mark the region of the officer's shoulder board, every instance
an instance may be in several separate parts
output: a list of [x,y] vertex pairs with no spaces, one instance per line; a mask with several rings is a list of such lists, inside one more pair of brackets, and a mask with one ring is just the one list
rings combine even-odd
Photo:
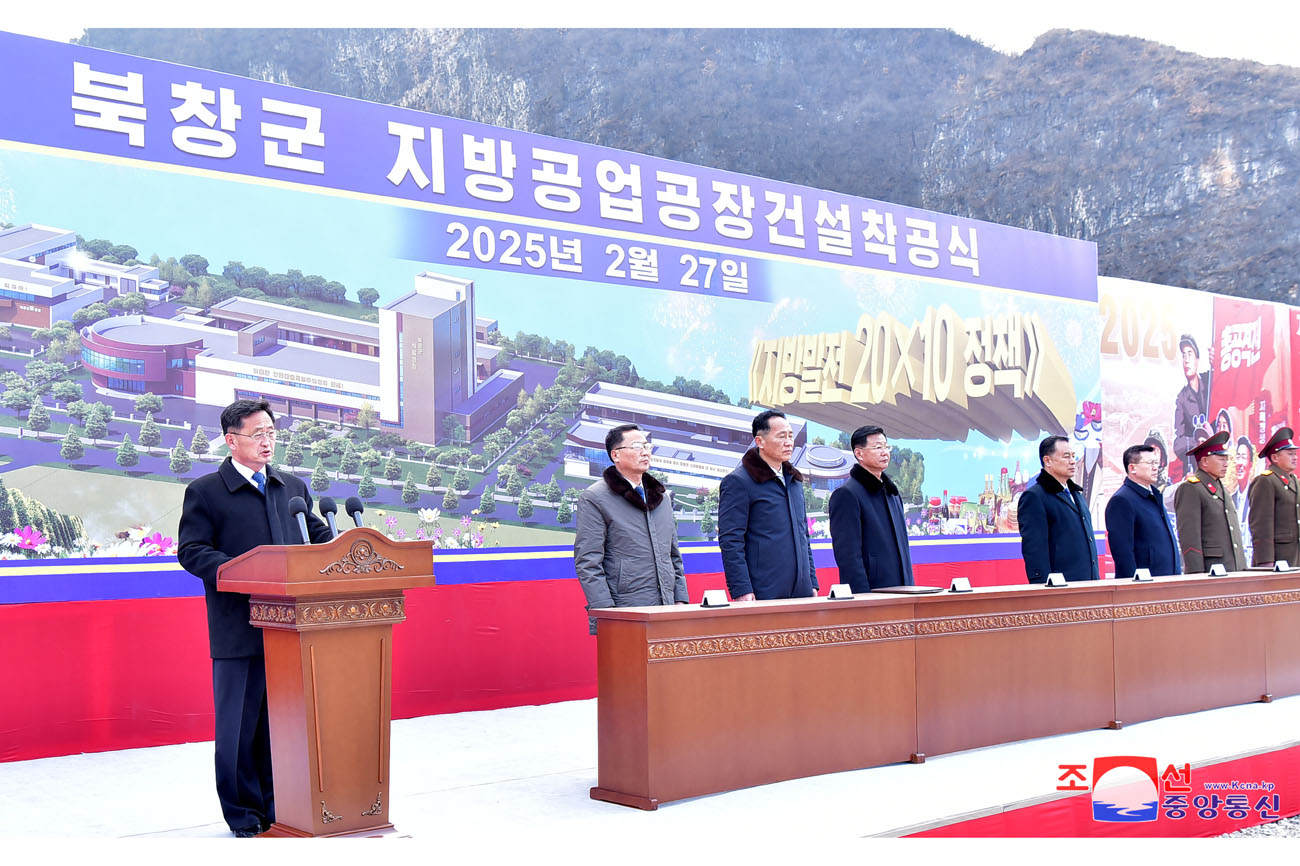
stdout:
[[1260,472],[1261,476],[1271,476],[1273,473],[1271,469],[1267,469]]
[[1196,475],[1192,474],[1187,476],[1185,480],[1189,483],[1199,483],[1200,479]]

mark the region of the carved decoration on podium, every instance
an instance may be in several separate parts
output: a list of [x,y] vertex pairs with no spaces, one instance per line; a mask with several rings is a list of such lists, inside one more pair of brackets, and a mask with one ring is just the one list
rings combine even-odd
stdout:
[[321,799],[321,815],[322,823],[327,824],[336,821],[341,820],[342,816],[331,812],[326,806],[325,801]]
[[377,793],[375,800],[370,808],[360,813],[364,816],[379,816],[382,812],[382,791]]
[[404,598],[400,596],[388,596],[380,598],[315,600],[303,602],[255,600],[250,603],[250,621],[254,626],[271,627],[296,626],[302,627],[349,623],[396,623],[404,620]]
[[333,563],[320,570],[319,574],[366,574],[378,572],[404,570],[405,567],[377,553],[370,539],[358,539],[352,543],[349,552]]

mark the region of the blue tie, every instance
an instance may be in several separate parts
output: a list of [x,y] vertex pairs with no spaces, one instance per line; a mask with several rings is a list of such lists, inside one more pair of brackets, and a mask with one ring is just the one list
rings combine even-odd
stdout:
[[645,501],[645,494],[644,489],[642,485],[636,485],[635,489],[639,496]]
[[261,472],[259,471],[252,474],[252,479],[260,493],[265,494],[265,488],[266,476]]

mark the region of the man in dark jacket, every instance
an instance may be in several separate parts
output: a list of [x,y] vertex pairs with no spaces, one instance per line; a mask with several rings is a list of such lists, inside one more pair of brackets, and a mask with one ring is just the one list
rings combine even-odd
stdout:
[[1131,578],[1139,567],[1148,569],[1152,576],[1181,574],[1181,566],[1177,539],[1164,506],[1162,493],[1156,483],[1161,464],[1152,445],[1132,445],[1124,451],[1122,457],[1127,477],[1108,502],[1105,511],[1108,546],[1116,568],[1116,578]]
[[1196,340],[1189,334],[1183,334],[1178,342],[1186,383],[1176,397],[1173,430],[1173,449],[1181,471],[1174,475],[1174,481],[1182,478],[1185,473],[1194,471],[1194,458],[1189,458],[1189,451],[1196,445],[1195,436],[1197,430],[1206,426],[1209,402],[1210,372],[1199,373],[1200,356]]
[[794,434],[783,413],[768,409],[756,416],[752,424],[755,446],[746,452],[739,467],[724,478],[720,486],[718,529],[725,577],[731,597],[737,601],[808,597],[816,594],[818,584],[809,539],[801,473],[788,461],[793,452]]
[[[288,501],[298,495],[310,506],[312,500],[305,482],[291,475],[282,475],[270,466],[275,446],[275,421],[266,401],[238,400],[222,411],[221,424],[230,453],[217,471],[194,480],[186,488],[179,528],[178,560],[184,569],[204,581],[214,691],[216,787],[224,818],[236,836],[252,836],[265,831],[275,819],[262,632],[250,624],[249,595],[217,591],[217,570],[222,564],[262,544],[298,543],[298,530],[290,517]],[[313,544],[330,540],[332,534],[324,522],[308,510],[308,530]]]
[[850,479],[832,493],[829,503],[829,516],[834,555],[839,570],[840,582],[849,584],[854,592],[869,592],[872,588],[914,584],[902,501],[896,486],[885,472],[890,460],[890,449],[883,429],[877,426],[861,426],[852,434],[850,442],[857,464],[850,469]]
[[[649,474],[651,447],[644,432],[635,424],[624,424],[609,430],[604,443],[613,465],[605,469],[602,476],[578,497],[574,553],[575,569],[587,600],[587,609],[626,606],[685,604],[688,600],[683,563],[677,543],[675,519],[664,486]],[[596,618],[589,617],[590,633],[596,634]]]
[[1095,542],[1090,515],[1079,485],[1073,481],[1076,457],[1066,436],[1052,435],[1041,441],[1039,449],[1042,471],[1034,483],[1019,496],[1017,515],[1028,582],[1044,584],[1051,573],[1061,573],[1067,581],[1094,580],[1099,578]]

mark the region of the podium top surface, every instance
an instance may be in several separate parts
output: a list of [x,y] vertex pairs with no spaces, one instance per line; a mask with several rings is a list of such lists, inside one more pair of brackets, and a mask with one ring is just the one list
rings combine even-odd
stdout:
[[306,597],[392,593],[411,588],[436,585],[432,571],[432,541],[393,541],[374,529],[361,527],[347,530],[330,542],[310,545],[262,545],[235,558],[218,568],[217,589],[224,591],[263,596],[301,598]]

